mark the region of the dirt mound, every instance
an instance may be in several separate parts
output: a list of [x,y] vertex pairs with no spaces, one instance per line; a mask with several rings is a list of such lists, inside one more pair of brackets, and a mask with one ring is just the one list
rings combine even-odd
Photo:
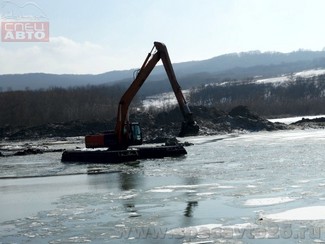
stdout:
[[[200,127],[199,135],[208,135],[230,133],[236,131],[258,131],[265,130],[267,131],[289,129],[287,125],[278,123],[273,123],[263,118],[252,112],[246,106],[237,106],[228,113],[213,107],[196,106],[191,107],[194,117]],[[136,115],[130,118],[140,122],[143,130],[144,140],[147,142],[164,142],[172,136],[177,136],[181,127],[182,116],[178,108],[176,108],[167,112],[160,112],[155,115],[146,113]]]
[[107,131],[111,123],[112,122],[92,122],[70,121],[72,122],[60,123],[54,123],[32,127],[27,127],[25,128],[21,127],[17,128],[11,127],[7,127],[0,129],[0,135],[2,138],[6,138],[14,140],[31,139],[43,138],[50,137],[67,137],[80,136],[88,134],[96,133],[104,131]]
[[43,154],[44,151],[40,149],[33,149],[29,148],[21,151],[16,152],[14,155],[15,156],[23,156],[30,155],[39,154]]
[[197,116],[197,120],[200,126],[203,130],[202,132],[207,134],[224,133],[228,133],[236,131],[259,131],[264,130],[268,131],[285,129],[289,128],[286,125],[278,123],[273,123],[265,119],[250,111],[247,107],[243,106],[239,106],[234,108],[228,113],[214,109],[215,108],[208,109],[204,108],[205,112],[203,117]]
[[311,123],[325,123],[325,118],[323,117],[319,117],[321,118],[310,119],[306,118],[308,119],[302,118],[302,119],[298,121],[293,123],[294,124],[298,125],[300,124],[309,123],[313,122]]
[[303,118],[300,120],[291,124],[291,125],[295,126],[299,128],[305,129],[312,128],[314,129],[325,128],[325,118],[323,117],[318,117],[320,118],[309,119]]
[[261,119],[258,115],[252,112],[245,106],[238,106],[234,108],[228,113],[229,116],[236,117],[240,117],[252,119],[258,120]]

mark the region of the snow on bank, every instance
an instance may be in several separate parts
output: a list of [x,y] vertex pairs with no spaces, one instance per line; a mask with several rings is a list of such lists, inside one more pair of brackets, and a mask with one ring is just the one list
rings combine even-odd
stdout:
[[[153,107],[156,109],[163,109],[161,108],[172,106],[177,104],[177,100],[175,95],[174,92],[168,92],[164,93],[147,97],[142,101],[143,107],[146,109],[150,109],[148,108]],[[188,90],[184,90],[182,91],[185,98],[187,98],[188,95],[190,91]]]
[[325,74],[325,69],[314,69],[310,70],[307,70],[295,73],[291,75],[283,75],[279,77],[275,77],[263,79],[256,80],[255,83],[260,84],[270,83],[277,84],[290,81],[293,80],[293,81],[295,80],[299,77],[305,78],[309,78]]
[[309,119],[313,119],[318,118],[325,117],[325,115],[317,115],[315,116],[305,116],[293,117],[281,118],[273,119],[269,119],[269,121],[273,123],[277,122],[286,124],[290,124],[298,121],[304,119],[302,118]]
[[[309,78],[325,74],[325,69],[313,69],[311,70],[307,70],[295,73],[289,74],[284,74],[280,76],[267,78],[256,77],[251,81],[248,83],[262,84],[266,84],[281,85],[291,81],[294,82],[297,78],[301,77],[302,78]],[[218,83],[211,83],[204,85],[207,86],[226,86],[230,84],[234,84],[234,81],[224,81],[226,82]],[[241,84],[238,80],[236,84]]]
[[274,214],[265,215],[264,217],[267,219],[278,221],[289,221],[302,220],[306,221],[315,220],[325,220],[325,206],[312,206],[310,207],[304,207],[293,209],[278,213]]
[[252,199],[247,200],[244,204],[246,206],[265,206],[278,204],[290,202],[296,200],[296,198],[284,197],[276,197],[272,198],[268,198]]
[[281,77],[276,77],[264,79],[257,80],[254,82],[253,83],[259,84],[272,83],[276,84],[277,83],[281,83],[286,82],[290,80],[288,76],[279,76]]
[[302,77],[307,78],[311,77],[325,74],[325,69],[311,69],[313,70],[308,70],[300,72],[298,72],[294,75],[297,77]]

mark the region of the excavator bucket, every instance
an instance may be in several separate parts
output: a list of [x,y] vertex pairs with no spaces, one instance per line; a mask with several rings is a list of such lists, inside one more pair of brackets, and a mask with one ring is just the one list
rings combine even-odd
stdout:
[[179,134],[179,137],[194,136],[198,134],[199,132],[199,127],[197,123],[195,122],[188,122],[184,121],[181,126],[181,130]]

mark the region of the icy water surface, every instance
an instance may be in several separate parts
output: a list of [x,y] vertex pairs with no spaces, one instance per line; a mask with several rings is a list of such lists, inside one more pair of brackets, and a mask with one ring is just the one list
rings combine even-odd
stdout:
[[[325,130],[264,132],[236,135],[185,138],[195,145],[186,148],[188,155],[182,158],[151,160],[143,160],[129,164],[113,165],[88,165],[64,164],[60,162],[61,153],[48,153],[37,155],[0,158],[0,192],[1,196],[0,209],[0,243],[193,243],[325,243],[325,175],[324,171],[325,147]],[[49,148],[71,148],[83,146],[78,138],[67,142],[41,141],[33,142],[33,147],[41,146]],[[10,150],[24,146],[22,142],[9,145],[1,145],[3,154],[10,154]]]

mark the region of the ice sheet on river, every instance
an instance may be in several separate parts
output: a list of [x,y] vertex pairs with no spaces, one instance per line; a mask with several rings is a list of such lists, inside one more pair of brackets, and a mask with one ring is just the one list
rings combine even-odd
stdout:
[[[63,165],[60,161],[61,153],[50,153],[20,157],[0,158],[0,188],[1,200],[0,242],[7,243],[98,243],[124,243],[128,241],[135,243],[264,243],[265,239],[270,243],[309,243],[325,241],[325,208],[325,176],[323,171],[325,154],[325,130],[293,130],[289,131],[266,132],[205,137],[185,138],[196,145],[187,147],[188,155],[177,159],[144,160],[132,165]],[[191,229],[213,229],[209,236],[203,233],[190,234]]]

